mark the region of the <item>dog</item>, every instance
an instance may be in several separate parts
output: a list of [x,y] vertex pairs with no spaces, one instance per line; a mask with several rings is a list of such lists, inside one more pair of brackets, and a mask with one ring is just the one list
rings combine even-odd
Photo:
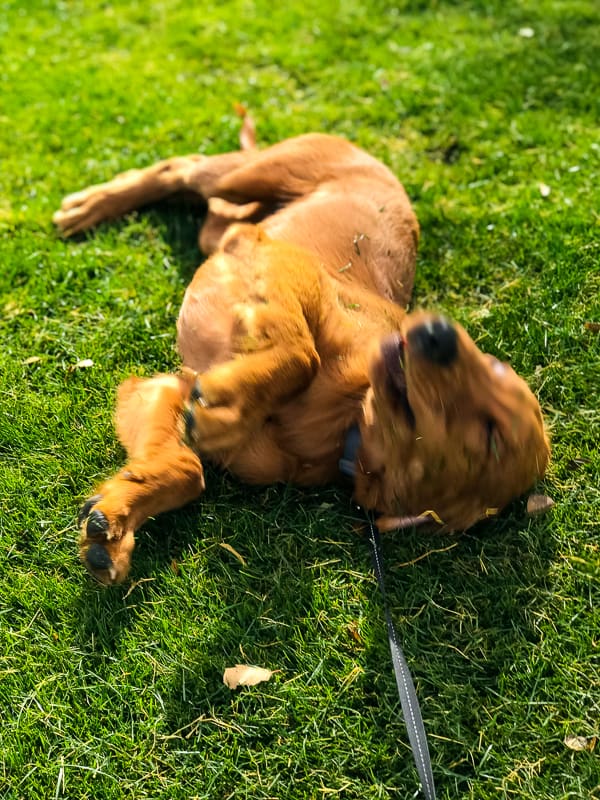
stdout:
[[426,521],[446,531],[461,530],[498,512],[545,473],[550,451],[539,403],[526,384],[509,365],[481,352],[461,326],[436,313],[405,311],[412,293],[420,226],[402,185],[387,167],[349,141],[314,132],[257,150],[252,127],[245,123],[241,150],[220,155],[175,157],[66,197],[53,220],[66,237],[177,193],[195,193],[207,206],[199,237],[200,249],[208,256],[186,290],[176,326],[182,365],[179,374],[127,379],[118,390],[115,428],[128,456],[126,466],[100,486],[79,511],[81,560],[102,584],[121,583],[129,572],[136,531],[147,518],[194,501],[205,487],[202,459],[208,459],[250,483],[292,482],[304,486],[340,481],[341,473],[353,475],[355,502],[377,514],[380,530],[402,529]]

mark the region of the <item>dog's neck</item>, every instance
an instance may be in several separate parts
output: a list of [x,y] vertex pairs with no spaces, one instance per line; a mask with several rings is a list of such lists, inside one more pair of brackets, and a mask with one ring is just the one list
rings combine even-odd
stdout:
[[374,425],[372,402],[372,389],[369,388],[363,401],[360,413],[356,421],[346,430],[343,452],[338,464],[339,471],[344,477],[353,481],[354,485],[354,496],[358,503],[366,509],[374,510],[380,507],[381,497],[381,485],[380,476],[385,467],[378,457],[380,449],[377,444],[378,438]]

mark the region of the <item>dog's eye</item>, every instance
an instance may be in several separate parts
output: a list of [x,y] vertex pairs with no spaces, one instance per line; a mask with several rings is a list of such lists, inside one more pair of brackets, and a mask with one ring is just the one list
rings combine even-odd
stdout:
[[485,425],[488,457],[493,457],[497,461],[499,461],[498,439],[498,433],[497,426],[494,420],[490,418],[488,418]]

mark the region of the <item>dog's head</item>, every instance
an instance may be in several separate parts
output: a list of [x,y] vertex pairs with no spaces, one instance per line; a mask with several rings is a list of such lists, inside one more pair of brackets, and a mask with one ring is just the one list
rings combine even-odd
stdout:
[[356,482],[356,498],[362,505],[383,512],[382,528],[398,527],[405,518],[425,515],[449,530],[466,529],[482,518],[493,515],[544,475],[550,452],[539,403],[527,385],[510,366],[480,351],[462,327],[439,316],[419,312],[407,316],[400,332],[378,343],[370,363],[370,388],[367,394]]

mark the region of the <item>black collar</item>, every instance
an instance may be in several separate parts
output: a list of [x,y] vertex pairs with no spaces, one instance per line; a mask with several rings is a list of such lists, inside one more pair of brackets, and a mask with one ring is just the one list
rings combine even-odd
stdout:
[[347,432],[344,444],[343,456],[339,461],[339,467],[340,471],[345,477],[353,479],[356,474],[356,467],[357,453],[361,443],[361,438],[358,424],[353,424]]

